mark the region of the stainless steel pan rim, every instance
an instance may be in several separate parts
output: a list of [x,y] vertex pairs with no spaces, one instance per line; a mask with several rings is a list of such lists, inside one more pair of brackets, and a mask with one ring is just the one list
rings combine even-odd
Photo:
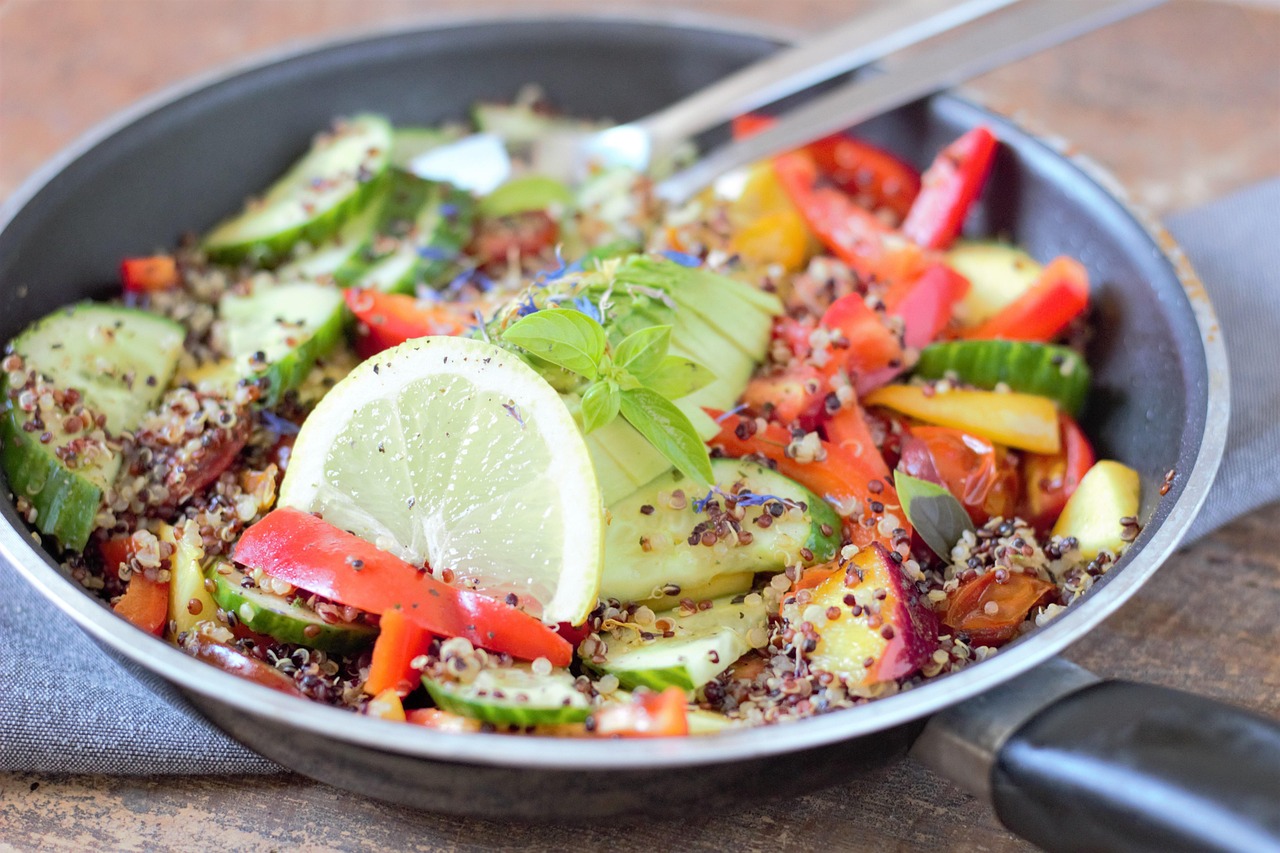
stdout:
[[[873,733],[916,720],[992,688],[1056,655],[1125,603],[1176,548],[1208,494],[1225,446],[1229,405],[1227,362],[1222,334],[1204,288],[1174,242],[1154,221],[1125,202],[1117,183],[1090,161],[1069,152],[1064,144],[1030,133],[1035,143],[1072,162],[1093,183],[1117,200],[1133,223],[1144,230],[1182,284],[1198,325],[1208,376],[1204,435],[1191,471],[1180,471],[1174,503],[1159,528],[1145,530],[1128,556],[1100,584],[1050,624],[983,663],[899,694],[853,709],[786,724],[726,733],[715,737],[629,741],[552,740],[488,734],[452,734],[365,717],[280,694],[210,667],[127,624],[61,574],[54,562],[35,546],[8,500],[0,509],[8,524],[0,526],[0,554],[93,638],[187,691],[231,706],[248,715],[288,721],[304,731],[390,753],[454,762],[494,766],[594,770],[674,767],[739,761],[816,747]],[[493,16],[468,16],[289,46],[188,81],[144,100],[98,125],[44,165],[0,209],[0,232],[51,179],[103,141],[135,121],[209,85],[243,73],[312,53],[386,35],[492,23]],[[777,41],[779,34],[758,24],[706,16],[627,12],[623,14],[505,17],[504,23],[596,20],[748,34]]]

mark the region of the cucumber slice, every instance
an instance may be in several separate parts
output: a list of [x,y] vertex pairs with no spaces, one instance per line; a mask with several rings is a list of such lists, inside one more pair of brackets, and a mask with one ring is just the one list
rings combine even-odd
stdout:
[[309,152],[272,185],[260,200],[251,201],[243,212],[219,224],[204,240],[205,250],[214,261],[233,263],[247,259],[269,266],[283,258],[300,239],[319,242],[331,235],[375,191],[389,164],[392,141],[392,128],[385,118],[365,114],[338,124],[332,131],[316,137]]
[[1074,416],[1079,413],[1090,388],[1091,372],[1082,356],[1067,347],[1030,342],[995,340],[973,340],[936,343],[923,349],[915,369],[916,375],[930,379],[942,378],[948,371],[954,372],[961,381],[985,389],[991,389],[1003,381],[1014,391],[1049,397]]
[[541,211],[550,208],[566,211],[572,207],[575,195],[563,182],[544,175],[528,175],[511,180],[499,187],[480,201],[478,210],[481,215],[493,218],[508,216],[531,211]]
[[632,689],[643,686],[659,691],[673,685],[691,693],[711,681],[752,648],[747,636],[754,628],[764,629],[769,621],[762,597],[757,595],[750,604],[729,598],[716,599],[710,608],[686,615],[674,610],[659,614],[657,618],[669,620],[673,625],[674,636],[645,639],[640,632],[629,630],[620,636],[612,633],[606,638],[605,660],[597,669],[615,676],[623,686]]
[[[694,503],[704,495],[690,493],[689,483],[676,472],[666,473],[638,491],[609,506],[610,520],[605,539],[605,559],[600,595],[624,601],[646,601],[662,595],[663,587],[699,588],[722,576],[781,570],[795,563],[814,564],[832,560],[840,544],[842,526],[832,507],[795,482],[754,462],[732,459],[714,459],[711,468],[722,493],[753,493],[752,504],[774,495],[767,505],[747,506],[740,530],[751,533],[751,543],[743,545],[721,540],[712,545],[688,544],[693,531],[704,532],[710,514],[695,511]],[[684,505],[677,509],[671,507],[673,491],[685,489]],[[772,518],[767,528],[754,521],[763,514]],[[722,509],[726,499],[714,496]],[[770,510],[781,512],[775,518]]]
[[[174,373],[186,332],[181,325],[150,313],[117,306],[81,303],[48,315],[28,328],[12,342],[13,351],[23,357],[26,369],[38,373],[48,384],[45,388],[78,391],[89,410],[103,415],[108,436],[133,429],[163,393]],[[34,411],[24,411],[19,403],[23,388],[10,388],[6,376],[0,382],[3,392],[3,412],[0,422],[0,458],[11,492],[28,500],[36,511],[35,523],[41,532],[54,537],[65,549],[82,550],[92,532],[103,494],[113,481],[121,463],[119,451],[80,428],[74,434],[66,429],[69,413],[35,394]]]
[[318,360],[336,345],[342,334],[342,295],[338,289],[305,282],[293,282],[258,289],[249,296],[227,294],[220,300],[219,313],[226,326],[227,351],[235,363],[235,376],[265,379],[265,390],[260,402],[267,407],[276,405],[284,393],[299,386]]
[[566,670],[558,670],[545,675],[535,674],[528,665],[517,665],[507,668],[482,670],[472,682],[468,684],[423,676],[423,684],[437,706],[443,710],[498,725],[550,725],[581,722],[589,715],[591,708],[588,698],[576,689],[574,677]]
[[358,623],[330,623],[301,601],[291,601],[258,587],[234,564],[224,559],[216,559],[206,569],[205,576],[213,582],[212,598],[222,610],[236,614],[237,619],[252,631],[270,636],[281,642],[300,645],[338,654],[353,652],[369,645],[379,633],[375,627]]
[[599,123],[553,115],[535,110],[530,103],[502,103],[480,102],[472,108],[472,119],[479,132],[492,134],[501,138],[510,150],[526,147],[538,138],[557,130],[578,131],[588,131],[598,127]]
[[689,735],[693,736],[714,735],[733,728],[737,725],[734,720],[723,714],[713,711],[694,707],[687,711]]
[[422,179],[408,173],[394,172],[389,200],[375,229],[376,233],[359,252],[335,272],[335,278],[344,285],[387,292],[412,293],[418,284],[436,286],[446,282],[457,265],[456,260],[463,247],[470,240],[475,213],[475,203],[470,194],[442,183]]
[[976,325],[988,319],[1025,293],[1040,274],[1042,266],[1023,250],[1013,245],[991,241],[958,241],[946,255],[946,262],[969,280],[971,287],[957,305],[956,314],[963,325]]
[[332,239],[321,243],[309,253],[277,269],[276,274],[280,281],[301,280],[314,280],[329,276],[335,276],[338,270],[356,260],[361,252],[372,240],[389,196],[389,188],[385,184],[372,195],[359,212],[354,215],[341,226]]
[[413,160],[419,155],[427,151],[458,139],[462,136],[461,128],[449,128],[411,127],[409,128],[396,128],[393,133],[390,165],[397,169],[410,171]]
[[149,312],[117,306],[84,302],[57,311],[34,323],[13,341],[13,350],[25,358],[28,367],[49,378],[57,388],[80,390],[89,406],[105,415],[107,430],[114,433],[135,428],[145,413],[159,400],[172,376],[185,339],[185,330],[180,324]]

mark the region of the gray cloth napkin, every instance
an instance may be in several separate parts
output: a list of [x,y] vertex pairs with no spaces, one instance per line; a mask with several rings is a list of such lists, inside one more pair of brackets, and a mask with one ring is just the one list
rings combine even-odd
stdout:
[[[0,770],[116,774],[237,774],[282,772],[280,767],[233,741],[210,724],[157,698],[91,643],[65,615],[43,600],[8,566],[0,565]],[[1167,224],[1208,286],[1226,335],[1232,373],[1233,412],[1226,456],[1214,490],[1188,538],[1195,538],[1280,496],[1280,386],[1270,349],[1280,338],[1280,181],[1274,179],[1203,207],[1171,217]]]

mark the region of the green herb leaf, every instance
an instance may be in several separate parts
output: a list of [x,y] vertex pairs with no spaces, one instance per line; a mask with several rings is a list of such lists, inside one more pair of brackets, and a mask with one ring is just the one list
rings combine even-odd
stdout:
[[894,475],[897,493],[908,520],[931,550],[944,560],[950,561],[951,550],[966,531],[975,531],[974,526],[963,506],[947,489],[934,483],[910,476],[899,470]]
[[671,325],[658,325],[639,329],[626,337],[617,347],[614,354],[614,362],[642,381],[660,367],[669,349],[672,329]]
[[566,309],[545,309],[526,316],[514,323],[503,332],[503,340],[521,347],[547,361],[591,379],[596,379],[599,374],[598,367],[606,348],[606,335],[600,324],[582,312]]
[[588,434],[612,421],[619,414],[621,399],[621,391],[616,381],[605,379],[592,384],[583,396],[581,406],[584,434]]
[[679,470],[702,486],[707,486],[714,481],[707,448],[684,413],[666,398],[646,387],[622,391],[620,409],[625,419],[634,427]]
[[644,385],[671,400],[675,400],[700,389],[717,379],[715,373],[706,367],[694,361],[677,356],[667,356],[655,371],[643,380]]

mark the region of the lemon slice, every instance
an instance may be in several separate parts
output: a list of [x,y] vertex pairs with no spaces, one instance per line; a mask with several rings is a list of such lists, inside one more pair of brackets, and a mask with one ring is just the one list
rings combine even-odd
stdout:
[[515,356],[488,343],[452,337],[425,337],[387,350],[360,364],[322,399],[299,433],[280,493],[280,505],[314,513],[413,564],[453,570],[454,576],[499,599],[515,592],[527,610],[548,622],[581,623],[596,604],[602,566],[603,526],[601,498],[587,447],[571,415],[553,387]]

